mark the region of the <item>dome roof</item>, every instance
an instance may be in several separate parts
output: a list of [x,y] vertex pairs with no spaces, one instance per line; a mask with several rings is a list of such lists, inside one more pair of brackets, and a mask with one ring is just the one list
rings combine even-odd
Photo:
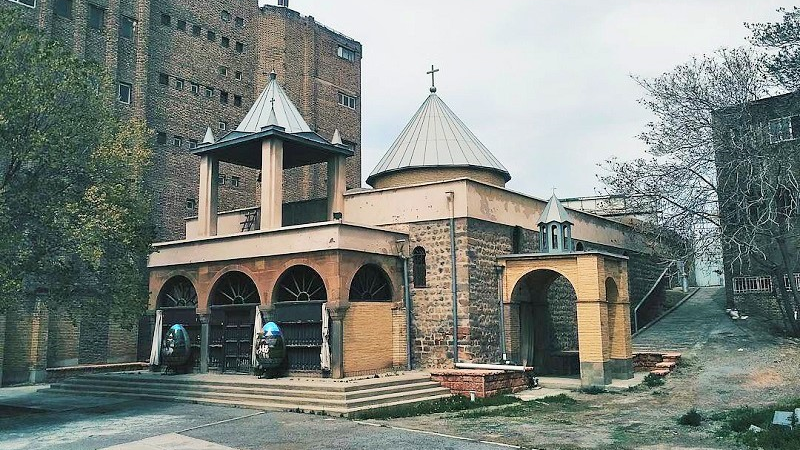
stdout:
[[376,166],[367,179],[367,183],[373,186],[373,181],[385,174],[406,169],[444,167],[472,167],[496,172],[507,182],[511,177],[507,170],[440,98],[432,91],[392,145]]

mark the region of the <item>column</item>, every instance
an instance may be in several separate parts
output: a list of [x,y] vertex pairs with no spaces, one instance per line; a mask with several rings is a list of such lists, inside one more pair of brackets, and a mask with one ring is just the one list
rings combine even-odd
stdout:
[[203,237],[213,236],[217,235],[218,205],[218,194],[219,162],[213,155],[205,154],[201,156],[200,167],[200,178],[198,208],[198,236]]
[[210,314],[206,313],[199,314],[197,315],[201,325],[200,344],[200,373],[208,373],[209,351],[209,322]]
[[602,386],[611,383],[609,334],[608,329],[608,307],[605,299],[604,276],[604,270],[602,262],[597,255],[579,255],[577,259],[577,283],[574,287],[577,295],[577,312],[581,382],[582,386]]
[[334,212],[343,213],[344,201],[344,194],[346,190],[346,173],[345,156],[338,155],[328,160],[327,167],[327,187],[328,209],[328,220],[333,220]]
[[29,366],[29,383],[40,383],[46,380],[49,321],[49,312],[43,296],[36,294],[36,296],[31,313],[31,329],[30,350],[28,362]]
[[338,306],[331,306],[329,310],[330,318],[329,326],[330,330],[329,344],[331,349],[331,378],[344,378],[343,356],[343,323],[345,315],[349,305],[345,306],[340,305]]
[[630,300],[628,290],[627,264],[623,261],[619,263],[618,274],[615,278],[618,293],[617,298],[613,301],[609,298],[609,326],[611,345],[611,352],[610,356],[612,365],[613,377],[623,379],[633,378],[634,374],[632,350],[631,329]]
[[283,185],[283,143],[279,139],[273,138],[262,140],[262,167],[260,231],[276,229],[282,227],[282,203],[283,197],[282,193]]

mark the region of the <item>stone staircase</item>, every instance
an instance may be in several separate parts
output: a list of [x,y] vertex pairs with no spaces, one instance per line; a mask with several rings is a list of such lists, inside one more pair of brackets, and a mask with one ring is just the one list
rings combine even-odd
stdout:
[[261,380],[254,377],[231,375],[194,374],[169,376],[140,371],[108,374],[89,374],[63,380],[42,391],[48,393],[63,393],[138,398],[150,400],[173,401],[243,408],[318,413],[339,416],[350,417],[369,410],[449,397],[451,392],[430,379],[430,375],[425,373],[410,373],[373,378],[336,380],[306,378],[293,378]]
[[640,372],[644,371],[657,376],[665,376],[672,372],[677,366],[681,358],[681,353],[675,352],[634,352],[634,370]]

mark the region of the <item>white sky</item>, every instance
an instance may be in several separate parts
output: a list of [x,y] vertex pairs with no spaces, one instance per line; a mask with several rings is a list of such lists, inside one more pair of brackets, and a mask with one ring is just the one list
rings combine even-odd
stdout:
[[334,1],[290,0],[290,7],[363,43],[362,78],[362,181],[368,175],[426,97],[431,77],[425,73],[433,63],[442,70],[436,74],[437,93],[508,169],[513,177],[507,187],[544,198],[556,187],[559,198],[594,194],[598,183],[599,164],[614,155],[626,159],[641,155],[645,146],[637,137],[651,117],[637,101],[644,93],[629,75],[655,77],[694,56],[709,53],[720,47],[745,45],[748,34],[743,22],[779,21],[778,7],[792,7],[792,2],[781,0],[515,0],[497,1],[451,0],[338,0]]

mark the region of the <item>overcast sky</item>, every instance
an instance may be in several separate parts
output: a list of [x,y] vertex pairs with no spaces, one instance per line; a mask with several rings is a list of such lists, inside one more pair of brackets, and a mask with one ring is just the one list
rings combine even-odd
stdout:
[[501,1],[439,0],[370,1],[366,0],[290,0],[290,7],[363,43],[362,78],[362,181],[368,175],[427,96],[431,78],[425,73],[433,63],[442,70],[436,74],[437,93],[507,168],[513,177],[507,187],[539,197],[548,197],[553,187],[560,198],[594,194],[597,187],[598,164],[614,155],[625,159],[641,155],[644,147],[637,137],[651,117],[636,101],[644,93],[629,75],[654,77],[693,57],[719,48],[745,45],[748,34],[743,22],[779,21],[778,7],[792,7],[792,2],[775,0],[511,0]]

